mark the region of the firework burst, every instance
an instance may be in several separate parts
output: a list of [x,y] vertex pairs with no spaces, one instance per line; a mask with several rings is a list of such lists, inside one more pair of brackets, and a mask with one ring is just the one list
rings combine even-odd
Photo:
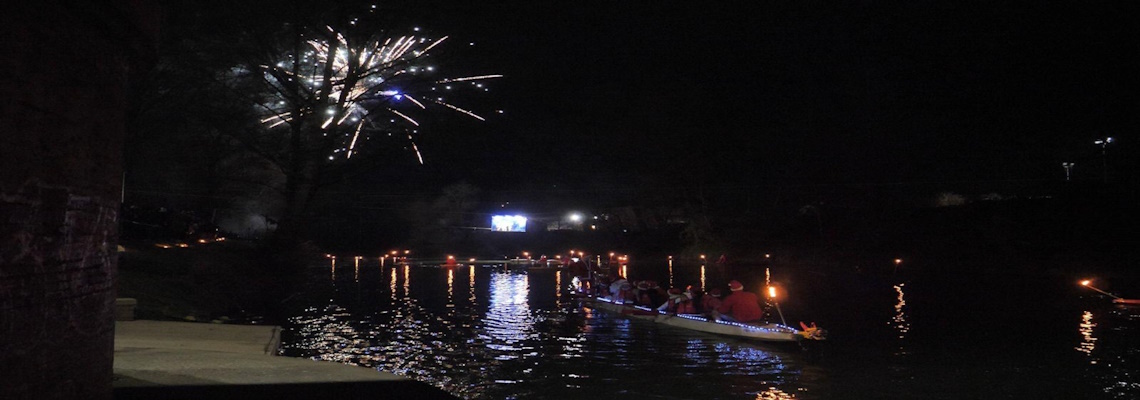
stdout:
[[341,30],[328,26],[304,36],[301,46],[283,55],[270,64],[260,65],[260,72],[273,90],[260,104],[265,113],[260,121],[269,129],[293,128],[316,131],[330,160],[340,158],[349,159],[362,151],[361,145],[372,135],[380,133],[406,132],[418,160],[424,163],[413,135],[421,124],[415,112],[429,108],[424,104],[435,104],[481,121],[483,117],[470,110],[452,104],[440,94],[453,92],[453,84],[486,91],[481,81],[503,77],[497,74],[435,78],[438,72],[429,59],[429,52],[447,40],[447,35],[436,39],[412,35],[390,37],[372,34],[363,35],[353,19],[353,29]]

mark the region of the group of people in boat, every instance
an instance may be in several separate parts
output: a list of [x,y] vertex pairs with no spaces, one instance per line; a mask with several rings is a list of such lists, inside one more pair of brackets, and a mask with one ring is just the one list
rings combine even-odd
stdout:
[[765,314],[758,295],[745,290],[742,283],[733,279],[728,285],[728,295],[724,297],[721,288],[713,288],[706,293],[689,285],[683,289],[679,288],[663,289],[656,281],[646,280],[631,282],[619,275],[607,285],[596,285],[592,294],[628,304],[632,304],[670,313],[685,314],[703,314],[711,318],[739,322],[761,322]]

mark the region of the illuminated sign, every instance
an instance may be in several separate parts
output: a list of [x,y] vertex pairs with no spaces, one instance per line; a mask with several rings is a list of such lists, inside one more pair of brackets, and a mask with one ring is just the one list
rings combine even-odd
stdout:
[[523,216],[515,215],[493,215],[491,220],[492,230],[500,232],[525,232],[526,228],[527,218]]

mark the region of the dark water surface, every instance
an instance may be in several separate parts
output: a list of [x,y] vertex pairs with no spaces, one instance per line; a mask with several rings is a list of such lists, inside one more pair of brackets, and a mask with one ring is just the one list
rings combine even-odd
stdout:
[[[285,355],[339,361],[406,375],[465,398],[506,399],[658,398],[663,399],[1023,398],[1140,399],[1140,308],[1118,308],[1066,277],[952,274],[933,275],[826,273],[805,268],[770,266],[770,278],[786,294],[779,306],[789,325],[812,320],[830,332],[830,339],[812,354],[793,344],[764,344],[678,329],[583,308],[570,292],[568,272],[552,270],[509,272],[490,266],[431,267],[385,266],[363,260],[357,264],[315,267],[309,289],[283,337]],[[723,287],[728,279],[739,278],[756,293],[765,284],[764,266],[726,272],[697,265],[669,265],[664,261],[629,265],[630,279],[653,279],[676,286]]]

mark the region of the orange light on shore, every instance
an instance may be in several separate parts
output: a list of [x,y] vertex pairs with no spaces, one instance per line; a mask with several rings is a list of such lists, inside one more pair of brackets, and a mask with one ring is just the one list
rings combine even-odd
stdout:
[[776,288],[773,286],[769,286],[768,289],[768,293],[770,298],[776,298]]
[[1085,286],[1090,286],[1088,285],[1092,282],[1089,280],[1082,280],[1081,282],[1080,280],[1080,285]]
[[893,260],[896,265],[901,264],[902,261],[904,261],[900,258],[897,258]]

